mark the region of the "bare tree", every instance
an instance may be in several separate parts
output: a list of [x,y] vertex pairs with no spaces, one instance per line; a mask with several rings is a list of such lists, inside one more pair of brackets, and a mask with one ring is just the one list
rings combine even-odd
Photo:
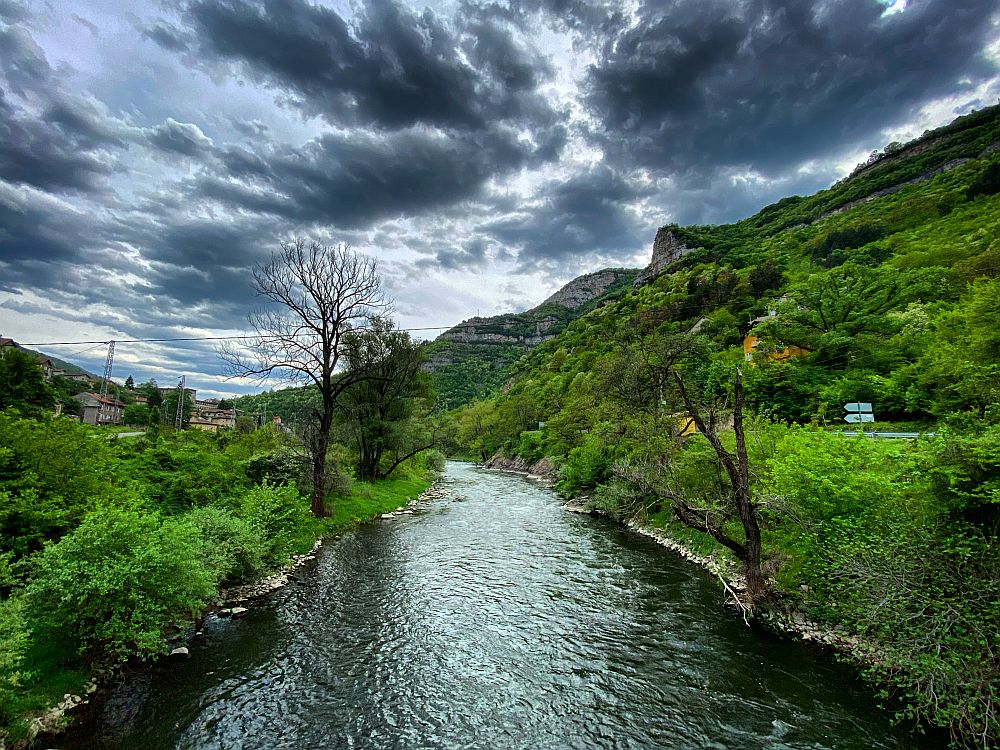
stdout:
[[[744,424],[744,390],[742,372],[737,366],[734,376],[731,405],[735,450],[728,449],[719,437],[722,426],[720,415],[730,411],[729,395],[723,381],[728,379],[729,372],[713,384],[699,383],[692,370],[698,370],[694,363],[709,361],[709,354],[702,339],[688,333],[660,333],[639,343],[634,361],[643,372],[640,379],[644,385],[626,397],[653,404],[653,410],[666,409],[675,420],[680,415],[674,411],[679,406],[711,447],[724,474],[719,477],[718,497],[690,499],[684,491],[683,483],[671,478],[673,457],[664,456],[665,468],[642,472],[638,467],[626,467],[616,471],[621,478],[656,494],[669,498],[674,516],[684,525],[707,534],[734,553],[743,565],[749,609],[767,593],[761,566],[762,550],[758,506],[753,497]],[[738,518],[743,533],[734,535],[727,530],[727,521]],[[679,441],[685,440],[686,426],[674,438]],[[637,475],[648,474],[650,482],[637,480]]]
[[[719,438],[717,426],[711,421],[706,421],[699,406],[692,397],[680,374],[675,369],[671,373],[688,414],[693,420],[698,430],[708,441],[728,475],[730,486],[729,498],[720,514],[710,509],[695,508],[680,494],[673,496],[673,511],[678,520],[690,527],[706,533],[733,552],[743,565],[748,603],[750,608],[765,595],[766,589],[761,567],[761,535],[756,504],[753,500],[750,484],[749,465],[743,420],[744,391],[741,370],[737,367],[734,385],[733,426],[735,437],[735,453],[728,450]],[[735,511],[743,530],[743,540],[735,538],[723,529],[728,514]]]
[[350,374],[336,373],[349,333],[365,326],[388,305],[374,260],[357,254],[345,244],[331,247],[299,239],[281,244],[280,250],[253,270],[255,292],[270,304],[249,314],[248,321],[256,335],[242,346],[224,345],[219,352],[235,376],[264,378],[278,376],[290,383],[312,384],[319,390],[322,408],[314,410],[307,437],[312,467],[312,513],[317,516],[328,515],[325,505],[326,458],[338,396],[354,382]]

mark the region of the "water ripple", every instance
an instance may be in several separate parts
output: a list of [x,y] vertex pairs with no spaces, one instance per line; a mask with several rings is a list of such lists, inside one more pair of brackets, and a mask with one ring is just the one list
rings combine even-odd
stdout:
[[518,478],[481,472],[467,465],[450,463],[445,481],[449,495],[417,515],[366,526],[325,546],[309,574],[240,621],[210,620],[189,662],[159,666],[142,680],[126,681],[82,747],[122,750],[196,750],[380,748],[684,749],[801,750],[921,747],[914,739],[894,729],[848,672],[814,649],[755,633],[722,607],[717,585],[707,576],[656,547],[613,526],[564,513],[554,495]]

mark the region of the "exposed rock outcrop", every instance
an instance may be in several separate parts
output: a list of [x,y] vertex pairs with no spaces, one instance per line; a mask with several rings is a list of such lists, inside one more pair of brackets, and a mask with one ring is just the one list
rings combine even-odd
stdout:
[[529,478],[549,484],[554,483],[557,478],[557,472],[551,461],[546,456],[534,463],[530,463],[518,457],[512,457],[497,453],[484,463],[483,468],[502,471],[509,471],[524,474]]
[[651,262],[642,270],[633,283],[634,288],[647,284],[664,270],[668,266],[676,261],[693,249],[688,247],[676,236],[671,227],[662,227],[658,230],[654,239]]
[[599,297],[609,288],[624,278],[631,276],[636,272],[625,269],[604,269],[599,271],[576,278],[568,283],[544,301],[539,307],[551,304],[557,304],[571,309],[575,309]]

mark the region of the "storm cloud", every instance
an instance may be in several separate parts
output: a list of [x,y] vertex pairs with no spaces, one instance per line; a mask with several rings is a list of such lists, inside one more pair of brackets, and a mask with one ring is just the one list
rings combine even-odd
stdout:
[[911,0],[903,12],[886,13],[886,6],[874,0],[833,0],[826,2],[755,0],[682,0],[671,4],[647,3],[639,9],[637,23],[604,39],[599,60],[589,68],[584,86],[585,100],[597,119],[593,136],[616,162],[681,173],[731,165],[749,165],[767,174],[779,174],[791,164],[868,139],[875,132],[911,116],[923,104],[936,97],[974,89],[976,84],[996,75],[996,63],[982,53],[996,30],[989,18],[998,9],[994,0]]
[[334,122],[391,129],[408,128],[418,123],[449,129],[478,131],[488,129],[498,120],[550,126],[555,115],[545,100],[534,92],[540,82],[552,72],[541,57],[515,41],[510,31],[490,22],[455,27],[428,10],[418,13],[391,0],[373,0],[364,6],[361,14],[350,23],[333,10],[301,0],[267,0],[261,3],[232,0],[217,2],[205,0],[188,5],[184,17],[199,41],[202,56],[238,63],[249,75],[283,93],[292,93],[295,103],[306,112],[324,115]]
[[[812,192],[843,176],[867,152],[995,101],[1000,93],[1000,20],[995,0],[683,0],[629,4],[584,0],[470,0],[427,8],[398,0],[365,0],[353,5],[290,0],[183,0],[140,8],[82,0],[66,11],[39,1],[0,0],[0,299],[5,335],[38,341],[58,327],[85,339],[160,338],[241,330],[253,301],[248,272],[283,240],[306,236],[327,243],[345,242],[377,258],[405,326],[452,325],[456,318],[533,306],[572,277],[606,266],[640,265],[659,224],[734,221],[787,194]],[[209,344],[171,350],[150,345],[122,351],[137,378],[187,372],[198,386],[226,390]]]

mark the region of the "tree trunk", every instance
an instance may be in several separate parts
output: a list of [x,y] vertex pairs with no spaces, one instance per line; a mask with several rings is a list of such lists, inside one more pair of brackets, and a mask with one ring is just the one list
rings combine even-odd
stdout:
[[333,416],[333,401],[324,399],[324,412],[319,417],[319,423],[316,431],[309,442],[312,455],[312,485],[311,512],[316,517],[325,517],[330,515],[330,511],[326,507],[325,499],[326,479],[326,460],[330,439]]
[[757,517],[756,507],[752,501],[749,479],[749,466],[743,421],[744,393],[741,370],[737,369],[734,398],[734,429],[736,440],[736,454],[731,454],[722,444],[714,424],[705,422],[698,407],[689,394],[679,374],[675,371],[673,375],[686,408],[701,433],[709,442],[729,476],[732,502],[743,528],[744,538],[742,542],[730,538],[719,525],[713,525],[708,518],[700,519],[683,503],[675,504],[675,514],[684,524],[707,533],[734,552],[743,565],[746,584],[747,605],[751,610],[755,609],[755,603],[765,595],[766,589],[761,567],[761,533]]
[[325,505],[326,455],[328,444],[328,437],[317,435],[312,445],[313,451],[311,512],[317,517],[329,516],[329,512]]

